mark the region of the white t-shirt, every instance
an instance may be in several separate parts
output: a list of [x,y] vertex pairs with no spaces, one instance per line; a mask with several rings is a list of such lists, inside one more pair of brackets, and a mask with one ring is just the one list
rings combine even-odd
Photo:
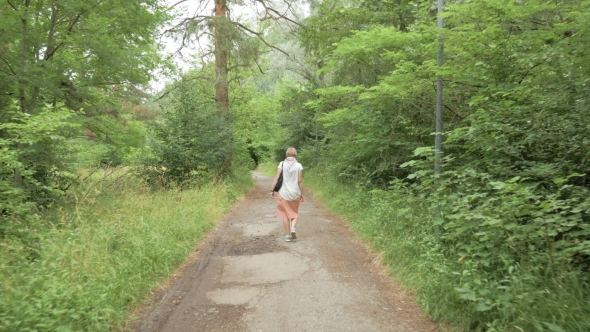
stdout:
[[279,169],[283,169],[283,183],[279,191],[279,195],[286,200],[291,201],[295,200],[300,197],[301,193],[298,183],[298,175],[299,171],[303,170],[302,165],[298,162],[296,162],[291,165],[287,162],[283,168],[283,162],[281,162],[278,167]]

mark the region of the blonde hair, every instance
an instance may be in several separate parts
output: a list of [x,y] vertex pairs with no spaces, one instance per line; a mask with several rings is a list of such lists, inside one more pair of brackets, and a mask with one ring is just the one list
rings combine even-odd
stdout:
[[289,147],[286,152],[286,156],[289,157],[297,157],[297,152],[295,148],[291,147]]

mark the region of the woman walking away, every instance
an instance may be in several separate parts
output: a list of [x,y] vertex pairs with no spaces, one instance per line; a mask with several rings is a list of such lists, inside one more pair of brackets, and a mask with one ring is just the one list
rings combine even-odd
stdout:
[[301,164],[296,160],[297,152],[294,147],[289,147],[286,152],[287,158],[279,164],[277,173],[274,179],[271,191],[271,198],[274,198],[274,188],[282,172],[283,180],[282,185],[278,192],[277,205],[277,217],[283,219],[283,224],[286,235],[285,239],[287,242],[296,239],[296,226],[298,219],[298,211],[300,202],[304,200],[302,188],[302,172],[303,168]]

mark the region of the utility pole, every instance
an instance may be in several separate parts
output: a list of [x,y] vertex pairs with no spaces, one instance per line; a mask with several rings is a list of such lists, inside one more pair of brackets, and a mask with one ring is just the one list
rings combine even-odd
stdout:
[[[319,146],[318,127],[318,119],[319,113],[318,109],[316,106],[315,115],[315,127],[316,125],[315,132],[315,162],[316,168],[318,165]],[[324,74],[322,71],[319,75],[319,83],[321,88],[325,87],[324,80]],[[323,68],[323,60],[320,60],[317,64],[318,70]]]
[[315,166],[319,165],[318,164],[318,157],[319,143],[318,134],[317,111],[316,109],[315,130]]
[[[436,110],[435,120],[436,124],[435,145],[435,174],[441,174],[442,172],[441,166],[442,146],[443,116],[443,82],[440,73],[437,77],[437,87]],[[437,23],[439,30],[437,64],[440,69],[443,63],[443,35],[442,30],[444,27],[444,23],[442,15],[444,4],[444,0],[438,0],[438,18]]]

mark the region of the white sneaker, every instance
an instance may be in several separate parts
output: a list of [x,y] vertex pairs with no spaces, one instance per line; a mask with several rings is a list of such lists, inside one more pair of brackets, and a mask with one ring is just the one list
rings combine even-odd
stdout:
[[291,236],[287,235],[285,238],[286,243],[287,242],[291,242]]
[[296,232],[295,228],[291,228],[291,234],[290,238],[294,240],[295,239],[297,238],[296,233]]

